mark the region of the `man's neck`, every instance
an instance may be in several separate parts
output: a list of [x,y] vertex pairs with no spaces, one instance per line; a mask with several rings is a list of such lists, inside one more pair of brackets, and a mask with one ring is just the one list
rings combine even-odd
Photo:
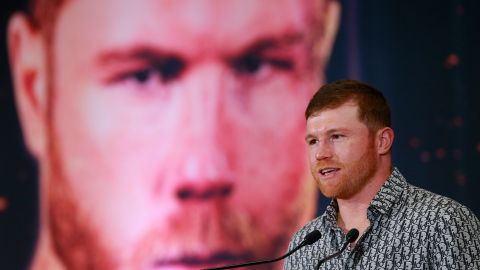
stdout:
[[362,202],[354,202],[347,200],[337,200],[338,206],[337,223],[344,233],[353,228],[359,229],[360,235],[367,229],[370,224],[367,215],[367,210],[369,206],[369,201],[368,203]]

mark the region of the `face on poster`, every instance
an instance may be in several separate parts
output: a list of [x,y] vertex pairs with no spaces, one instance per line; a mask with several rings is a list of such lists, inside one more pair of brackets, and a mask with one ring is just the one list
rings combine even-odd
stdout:
[[19,13],[10,18],[8,33],[8,42],[17,106],[27,147],[39,163],[40,199],[40,231],[32,268],[54,265],[70,269],[192,269],[274,257],[285,252],[292,233],[314,215],[316,190],[308,175],[304,138],[305,130],[304,109],[312,93],[320,86],[336,30],[339,8],[335,1],[253,1],[238,0],[218,1],[102,0],[73,0],[62,3],[38,2],[32,16]]

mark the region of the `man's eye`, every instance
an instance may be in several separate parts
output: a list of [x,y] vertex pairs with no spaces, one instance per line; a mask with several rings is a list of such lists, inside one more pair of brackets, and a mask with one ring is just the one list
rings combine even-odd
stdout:
[[157,79],[163,83],[167,83],[178,78],[181,74],[185,67],[185,63],[181,60],[177,58],[171,57],[164,60],[160,62],[152,64],[146,67],[132,71],[126,72],[117,77],[119,81],[124,80],[133,80],[137,83],[141,84],[145,84],[153,79]]
[[233,68],[238,72],[242,74],[253,74],[258,72],[263,66],[268,65],[278,69],[284,70],[291,69],[293,65],[291,61],[285,59],[264,57],[260,55],[254,54],[249,54],[233,60],[232,63]]
[[157,69],[161,76],[162,76],[162,81],[167,82],[176,78],[179,77],[185,66],[185,63],[181,60],[175,57],[170,57],[172,58],[166,58],[164,62],[157,65]]
[[151,68],[147,68],[149,69],[140,70],[132,73],[131,74],[130,76],[138,82],[143,84],[144,83],[150,79],[152,75],[155,71]]
[[333,134],[331,137],[332,140],[337,140],[344,137],[343,135],[339,134]]
[[307,144],[308,142],[308,145],[314,145],[318,142],[317,141],[316,139],[312,139],[308,140]]
[[258,71],[260,67],[264,64],[264,62],[259,56],[255,55],[247,55],[245,56],[234,60],[232,64],[235,69],[240,73],[246,73],[246,74],[250,73],[254,73]]

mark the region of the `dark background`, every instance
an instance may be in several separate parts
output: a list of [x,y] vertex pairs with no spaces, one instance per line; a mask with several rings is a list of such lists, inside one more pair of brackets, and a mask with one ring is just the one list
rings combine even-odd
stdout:
[[[410,183],[452,198],[468,206],[476,215],[480,216],[480,164],[480,79],[480,1],[439,0],[413,1],[366,1],[342,0],[342,21],[334,50],[327,73],[328,81],[345,78],[360,79],[383,91],[389,101],[393,112],[393,127],[396,133],[394,148],[394,161]],[[25,269],[30,261],[36,237],[38,197],[37,190],[36,165],[26,152],[19,126],[14,104],[6,52],[5,31],[7,19],[13,10],[24,6],[23,1],[4,0],[1,5],[0,84],[0,269]],[[328,200],[320,199],[318,212],[322,213]]]

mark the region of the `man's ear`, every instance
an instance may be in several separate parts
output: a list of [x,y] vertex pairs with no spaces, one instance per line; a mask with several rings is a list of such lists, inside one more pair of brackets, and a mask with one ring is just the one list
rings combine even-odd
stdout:
[[379,129],[376,134],[376,141],[377,153],[381,155],[388,153],[390,151],[393,144],[394,136],[394,131],[389,127],[386,127]]
[[327,63],[328,63],[337,33],[341,15],[341,9],[339,1],[335,0],[325,0],[325,5],[322,11],[324,15],[323,20],[323,28],[322,35],[318,41],[315,46],[315,51],[320,60],[321,58],[323,69]]
[[34,28],[25,14],[15,14],[9,19],[7,36],[8,44],[8,50],[10,65],[13,81],[16,105],[22,128],[24,138],[28,148],[34,156],[39,157],[44,153],[46,144],[47,118],[46,112],[47,94],[47,79],[46,50],[41,33]]

